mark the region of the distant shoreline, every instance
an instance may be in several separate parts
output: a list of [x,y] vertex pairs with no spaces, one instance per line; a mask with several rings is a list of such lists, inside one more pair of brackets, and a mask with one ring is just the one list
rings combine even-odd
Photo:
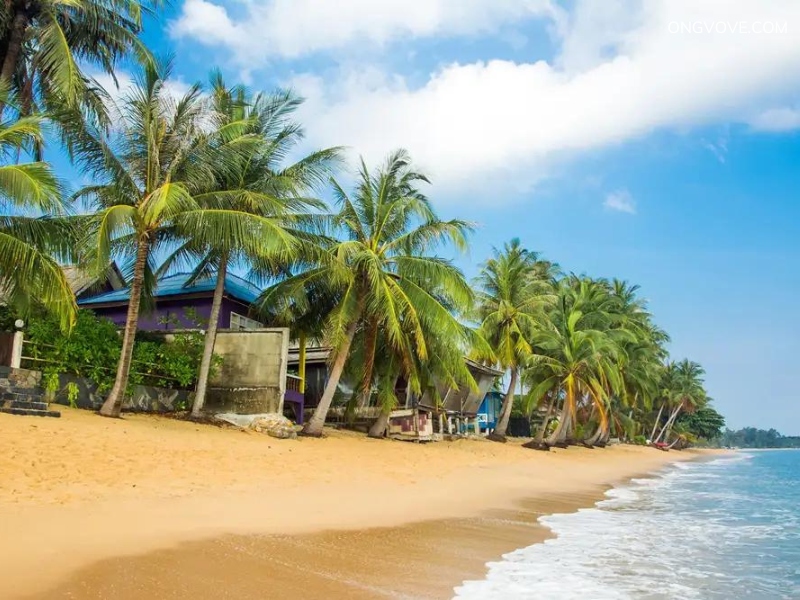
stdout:
[[647,447],[621,446],[593,450],[578,448],[542,453],[481,440],[419,444],[370,440],[340,431],[323,440],[278,441],[265,436],[152,417],[132,416],[120,421],[101,419],[90,413],[66,409],[61,420],[34,421],[1,414],[0,476],[5,484],[0,491],[0,560],[8,573],[0,583],[2,597],[88,597],[143,598],[158,593],[172,598],[213,597],[218,584],[239,590],[238,597],[296,597],[298,580],[305,581],[303,590],[338,597],[375,597],[376,588],[389,585],[419,597],[441,597],[467,577],[481,577],[486,562],[518,547],[546,539],[550,532],[536,522],[538,516],[593,506],[611,486],[655,472],[672,463],[720,454],[714,451],[660,452]]

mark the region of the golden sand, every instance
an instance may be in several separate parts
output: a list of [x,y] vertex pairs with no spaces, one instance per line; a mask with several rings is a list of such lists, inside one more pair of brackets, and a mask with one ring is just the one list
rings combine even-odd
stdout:
[[482,577],[485,563],[511,550],[543,539],[548,532],[535,523],[540,514],[569,511],[594,503],[608,486],[658,469],[673,461],[695,459],[699,454],[625,446],[591,450],[579,448],[542,453],[481,440],[417,444],[372,440],[356,434],[335,432],[325,439],[275,440],[264,435],[147,416],[110,420],[83,411],[64,409],[62,419],[34,419],[0,414],[0,597],[73,598],[372,598],[389,594],[416,597],[448,597],[464,577]]

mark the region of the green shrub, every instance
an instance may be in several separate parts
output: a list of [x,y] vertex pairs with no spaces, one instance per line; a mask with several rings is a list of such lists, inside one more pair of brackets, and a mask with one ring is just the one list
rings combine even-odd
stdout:
[[633,443],[637,445],[647,445],[647,438],[643,435],[638,435],[633,438]]
[[[116,325],[109,320],[95,316],[90,310],[79,310],[74,328],[68,336],[62,333],[56,320],[46,316],[33,317],[24,330],[26,342],[24,355],[31,358],[25,366],[49,373],[68,373],[91,380],[96,384],[101,392],[109,390],[113,384],[121,349],[122,339]],[[139,332],[136,337],[130,380],[131,385],[141,384],[160,387],[189,389],[195,385],[203,350],[204,336],[198,332],[176,333],[168,343],[163,336],[147,332]],[[212,365],[212,372],[220,365],[220,358],[215,356]]]

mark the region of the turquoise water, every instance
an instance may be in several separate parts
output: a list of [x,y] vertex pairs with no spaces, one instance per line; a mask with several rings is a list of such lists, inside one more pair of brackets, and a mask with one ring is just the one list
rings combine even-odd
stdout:
[[486,580],[466,582],[455,591],[458,598],[479,599],[509,598],[520,599],[549,598],[590,600],[647,599],[800,599],[800,451],[740,452],[733,456],[702,463],[681,463],[660,474],[607,492],[608,498],[592,508],[565,515],[543,517],[541,522],[553,530],[557,538],[506,555],[501,562],[491,563]]

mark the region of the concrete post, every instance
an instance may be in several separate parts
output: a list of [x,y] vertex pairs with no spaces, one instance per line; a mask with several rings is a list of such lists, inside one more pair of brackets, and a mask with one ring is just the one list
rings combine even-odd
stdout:
[[17,369],[21,367],[22,352],[24,336],[22,331],[16,331],[13,338],[10,364],[11,368],[15,368]]

